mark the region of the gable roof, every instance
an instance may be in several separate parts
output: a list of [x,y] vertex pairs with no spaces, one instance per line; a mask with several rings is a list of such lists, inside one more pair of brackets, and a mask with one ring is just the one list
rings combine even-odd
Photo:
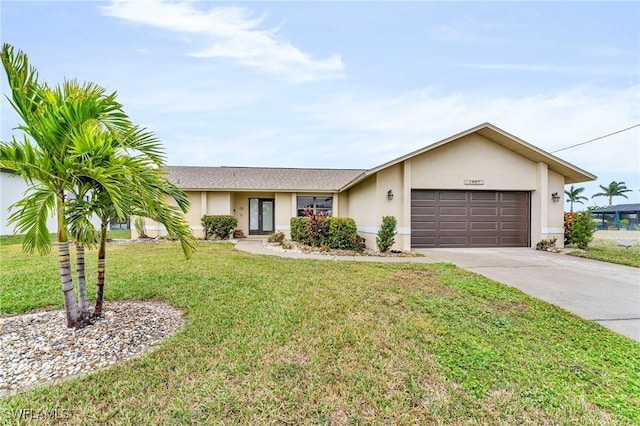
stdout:
[[314,169],[292,168],[240,167],[208,167],[186,166],[166,166],[164,169],[169,180],[183,190],[248,191],[271,191],[294,192],[306,191],[325,192],[336,192],[366,170],[361,169]]
[[596,180],[596,176],[565,161],[541,149],[536,147],[513,135],[487,122],[405,155],[388,162],[369,170],[357,177],[342,188],[341,190],[345,190],[350,188],[358,183],[382,170],[412,158],[474,133],[478,134],[534,162],[543,162],[547,164],[549,168],[565,177],[565,184],[575,183]]

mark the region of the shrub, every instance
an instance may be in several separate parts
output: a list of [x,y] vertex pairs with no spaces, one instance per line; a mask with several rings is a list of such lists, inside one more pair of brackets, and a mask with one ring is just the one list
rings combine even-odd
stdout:
[[564,215],[564,245],[566,246],[572,244],[571,234],[573,225],[573,213],[569,212],[565,212]]
[[135,229],[138,234],[139,238],[148,238],[148,236],[146,233],[145,218],[139,216],[135,218],[134,225]]
[[548,240],[544,239],[537,243],[536,246],[536,250],[540,250],[545,251],[556,247],[557,238],[555,237],[552,238]]
[[282,245],[285,239],[285,235],[283,232],[279,231],[268,237],[268,242],[271,243],[277,243]]
[[326,219],[328,226],[328,231],[326,241],[326,245],[332,249],[337,249],[358,250],[359,246],[358,241],[357,228],[354,220],[350,218],[338,217],[328,217]]
[[291,239],[294,241],[309,245],[307,244],[309,236],[308,225],[309,217],[292,217],[290,221],[290,225]]
[[201,223],[204,229],[205,236],[205,240],[211,236],[215,238],[228,239],[232,232],[237,227],[237,218],[230,215],[204,215],[201,219]]
[[357,233],[357,228],[354,220],[350,218],[336,217],[328,217],[325,215],[315,215],[311,210],[307,210],[307,217],[292,217],[290,221],[291,239],[296,242],[315,247],[324,247],[328,249],[337,249],[360,250],[363,245]]
[[377,246],[380,252],[387,252],[393,245],[395,241],[396,230],[397,220],[394,216],[383,216],[382,221],[381,227],[377,235],[376,240]]
[[574,243],[581,249],[586,249],[588,245],[593,239],[594,232],[596,227],[591,218],[591,213],[588,211],[584,212],[574,213],[573,217],[572,228],[570,237],[573,243]]
[[316,247],[327,245],[328,227],[326,212],[322,212],[318,215],[311,209],[305,206],[304,211],[305,215],[309,218],[308,225],[308,237],[309,243],[306,244]]

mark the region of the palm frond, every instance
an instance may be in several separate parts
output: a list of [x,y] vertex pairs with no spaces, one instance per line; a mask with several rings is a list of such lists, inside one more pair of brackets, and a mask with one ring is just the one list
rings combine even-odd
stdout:
[[26,193],[24,198],[13,204],[10,208],[12,210],[16,209],[10,216],[8,221],[10,225],[15,223],[15,231],[19,234],[24,234],[23,249],[28,253],[32,253],[37,250],[39,254],[44,255],[49,253],[51,249],[51,240],[49,230],[47,226],[47,220],[52,217],[55,210],[55,194],[48,188],[40,185],[29,188]]

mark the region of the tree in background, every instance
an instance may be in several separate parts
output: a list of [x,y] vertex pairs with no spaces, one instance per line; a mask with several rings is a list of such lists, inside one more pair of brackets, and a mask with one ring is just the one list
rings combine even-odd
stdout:
[[626,188],[625,182],[620,182],[612,181],[607,187],[599,185],[602,191],[593,195],[592,198],[603,196],[604,197],[608,197],[608,207],[613,205],[612,199],[616,196],[621,196],[625,198],[629,198],[624,194],[633,190]]
[[584,196],[580,195],[585,189],[584,187],[574,188],[574,185],[571,185],[570,189],[564,191],[567,197],[567,201],[570,202],[570,211],[572,214],[574,210],[574,203],[584,204],[581,200],[588,200],[588,198]]

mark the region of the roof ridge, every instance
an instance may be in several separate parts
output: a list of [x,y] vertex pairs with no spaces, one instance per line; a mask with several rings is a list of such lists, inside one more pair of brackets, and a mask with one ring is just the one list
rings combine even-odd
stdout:
[[163,168],[169,167],[178,168],[187,168],[222,169],[258,169],[281,170],[317,170],[340,171],[365,171],[370,169],[362,168],[338,168],[316,167],[280,167],[258,166],[195,166],[173,165],[167,165]]

